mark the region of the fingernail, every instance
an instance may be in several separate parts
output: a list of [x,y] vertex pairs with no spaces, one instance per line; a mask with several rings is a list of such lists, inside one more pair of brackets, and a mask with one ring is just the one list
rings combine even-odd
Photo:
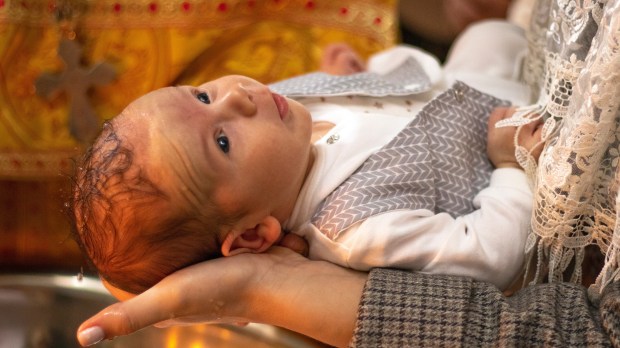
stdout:
[[104,339],[104,332],[99,326],[94,326],[79,332],[78,337],[79,342],[83,346],[90,346],[95,344],[99,342]]

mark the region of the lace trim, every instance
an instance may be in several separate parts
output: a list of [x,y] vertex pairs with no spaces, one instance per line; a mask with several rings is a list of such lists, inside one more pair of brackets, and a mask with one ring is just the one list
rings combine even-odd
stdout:
[[541,91],[535,104],[518,110],[512,118],[501,122],[498,126],[515,126],[520,127],[538,118],[544,118],[543,138],[546,142],[538,167],[514,139],[518,160],[534,181],[534,207],[531,223],[531,231],[526,243],[527,260],[526,279],[533,275],[533,283],[542,282],[546,274],[549,282],[562,281],[581,282],[583,276],[581,267],[586,255],[586,245],[596,245],[605,256],[605,264],[590,292],[599,294],[611,282],[620,280],[620,195],[619,191],[620,181],[620,26],[620,0],[541,1],[532,18],[530,42],[530,54],[525,63],[524,79],[534,91]]
[[514,138],[515,154],[516,159],[519,164],[524,170],[528,178],[531,188],[534,189],[534,184],[536,179],[537,167],[537,162],[532,153],[541,146],[543,146],[549,140],[556,129],[558,122],[553,118],[547,118],[544,123],[541,134],[541,140],[528,150],[519,143],[519,135],[524,125],[543,119],[548,107],[535,104],[530,106],[521,107],[517,108],[511,117],[497,122],[496,128],[509,127],[517,127]]

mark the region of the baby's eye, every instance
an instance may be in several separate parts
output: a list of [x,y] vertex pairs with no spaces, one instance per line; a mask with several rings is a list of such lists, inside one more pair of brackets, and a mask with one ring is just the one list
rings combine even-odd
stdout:
[[220,134],[217,138],[216,140],[217,144],[224,153],[228,153],[230,149],[230,146],[228,137],[223,134]]
[[206,104],[210,104],[210,99],[207,93],[205,92],[201,92],[196,94],[196,98],[201,102]]

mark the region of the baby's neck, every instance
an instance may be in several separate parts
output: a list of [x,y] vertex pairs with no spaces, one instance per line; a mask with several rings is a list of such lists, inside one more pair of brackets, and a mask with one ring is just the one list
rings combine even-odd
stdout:
[[335,126],[333,123],[325,121],[316,121],[318,122],[313,122],[312,127],[311,143],[315,143],[316,141],[320,139],[327,133]]

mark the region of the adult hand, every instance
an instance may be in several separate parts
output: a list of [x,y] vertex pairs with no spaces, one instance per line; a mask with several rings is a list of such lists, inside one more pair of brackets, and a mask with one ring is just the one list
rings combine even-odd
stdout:
[[126,301],[111,305],[83,323],[78,330],[78,341],[84,346],[122,335],[126,335],[148,326],[165,321],[164,325],[195,323],[259,322],[284,327],[333,345],[345,346],[352,336],[359,302],[367,274],[346,269],[323,261],[311,261],[286,248],[274,247],[264,254],[241,254],[200,263],[175,272],[147,291]]

